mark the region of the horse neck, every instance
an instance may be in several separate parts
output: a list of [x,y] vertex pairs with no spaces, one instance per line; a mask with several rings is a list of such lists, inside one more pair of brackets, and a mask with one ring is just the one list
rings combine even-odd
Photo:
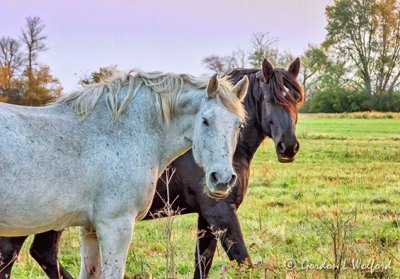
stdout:
[[240,139],[237,146],[234,159],[237,163],[249,166],[254,155],[258,148],[265,138],[263,131],[260,124],[261,118],[260,112],[261,106],[255,94],[258,87],[258,82],[256,79],[255,74],[249,74],[248,76],[250,79],[250,85],[244,101],[245,108],[248,113],[247,123],[240,136]]
[[[195,117],[200,108],[201,103],[205,93],[205,89],[197,89],[190,85],[185,85],[175,107],[175,115],[171,120],[169,125],[161,123],[159,113],[156,104],[156,96],[143,87],[139,90],[125,112],[122,117],[113,124],[111,124],[111,117],[105,96],[102,96],[89,116],[78,125],[84,130],[91,130],[95,136],[99,134],[105,137],[112,136],[114,141],[125,143],[133,135],[147,147],[134,152],[145,152],[144,156],[153,157],[152,160],[158,161],[160,175],[164,168],[176,158],[191,148],[191,141],[187,139],[192,139]],[[64,108],[68,108],[75,114],[74,110],[72,106],[72,102],[61,104]],[[130,144],[127,145],[121,144],[131,150]],[[114,134],[119,134],[118,138]],[[75,116],[77,120],[80,117]]]
[[199,110],[204,96],[204,89],[196,89],[190,86],[189,90],[181,94],[179,98],[179,102],[176,106],[175,115],[171,121],[169,126],[162,126],[163,135],[160,139],[160,163],[161,167],[160,170],[162,170],[178,157],[190,149],[192,145],[192,141],[194,130],[195,117]]

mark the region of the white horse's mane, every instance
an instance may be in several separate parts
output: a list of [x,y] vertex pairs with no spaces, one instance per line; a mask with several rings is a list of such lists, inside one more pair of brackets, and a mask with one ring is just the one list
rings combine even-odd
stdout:
[[[186,74],[179,74],[156,72],[149,72],[147,73],[133,70],[125,72],[114,70],[110,78],[94,84],[85,85],[83,90],[72,92],[74,93],[59,98],[54,102],[72,102],[72,105],[76,112],[85,119],[89,116],[102,96],[106,95],[108,107],[112,116],[112,123],[118,121],[142,85],[146,86],[156,97],[156,106],[162,122],[168,124],[173,117],[177,102],[184,86],[185,82],[190,84],[199,89],[206,89],[208,82],[208,78],[200,77],[196,77]],[[219,88],[217,99],[231,111],[237,114],[243,119],[245,116],[245,111],[241,103],[231,91],[233,87],[227,78],[222,78],[218,80]],[[122,99],[120,96],[121,89],[123,85],[129,85],[125,95]]]

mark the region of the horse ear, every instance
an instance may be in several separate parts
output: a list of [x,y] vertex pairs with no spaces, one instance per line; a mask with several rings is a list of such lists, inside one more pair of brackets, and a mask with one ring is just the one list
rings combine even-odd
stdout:
[[218,87],[218,83],[217,74],[214,74],[209,81],[207,87],[207,94],[209,98],[214,98],[216,96]]
[[245,76],[234,86],[233,91],[233,93],[237,96],[240,101],[244,101],[243,100],[246,95],[248,88],[249,84],[249,80],[247,76]]
[[262,72],[261,77],[264,82],[266,81],[272,76],[273,72],[273,67],[271,63],[265,58],[262,63]]
[[294,78],[298,78],[297,77],[299,73],[300,67],[300,60],[301,59],[297,58],[290,64],[288,71]]

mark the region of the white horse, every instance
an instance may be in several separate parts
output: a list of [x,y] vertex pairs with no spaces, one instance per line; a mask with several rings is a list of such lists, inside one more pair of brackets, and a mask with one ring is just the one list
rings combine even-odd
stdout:
[[183,74],[144,73],[131,71],[127,73],[119,73],[110,81],[90,86],[84,90],[63,98],[48,106],[39,108],[0,104],[0,236],[22,236],[52,230],[61,230],[70,226],[81,226],[81,250],[90,258],[100,252],[100,270],[88,274],[81,269],[81,278],[93,276],[100,273],[102,278],[123,278],[126,258],[133,231],[134,222],[146,213],[154,195],[157,179],[169,163],[193,146],[193,153],[198,164],[204,168],[206,175],[206,183],[209,194],[219,198],[226,196],[236,179],[232,166],[232,157],[240,124],[245,120],[245,111],[241,103],[247,91],[248,79],[243,79],[234,88],[226,79],[217,79],[215,75],[209,81]]

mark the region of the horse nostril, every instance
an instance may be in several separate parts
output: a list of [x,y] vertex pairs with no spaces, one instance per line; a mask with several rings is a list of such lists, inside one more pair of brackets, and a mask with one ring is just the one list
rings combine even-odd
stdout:
[[285,146],[283,142],[278,142],[277,147],[278,152],[280,153],[284,153],[285,151]]
[[299,144],[300,143],[296,142],[294,148],[294,154],[296,154],[299,150]]
[[236,182],[237,176],[236,174],[233,174],[231,177],[230,181],[228,183],[229,186],[233,186]]
[[218,176],[216,172],[212,172],[210,175],[210,180],[211,182],[216,184],[217,182],[218,184]]

